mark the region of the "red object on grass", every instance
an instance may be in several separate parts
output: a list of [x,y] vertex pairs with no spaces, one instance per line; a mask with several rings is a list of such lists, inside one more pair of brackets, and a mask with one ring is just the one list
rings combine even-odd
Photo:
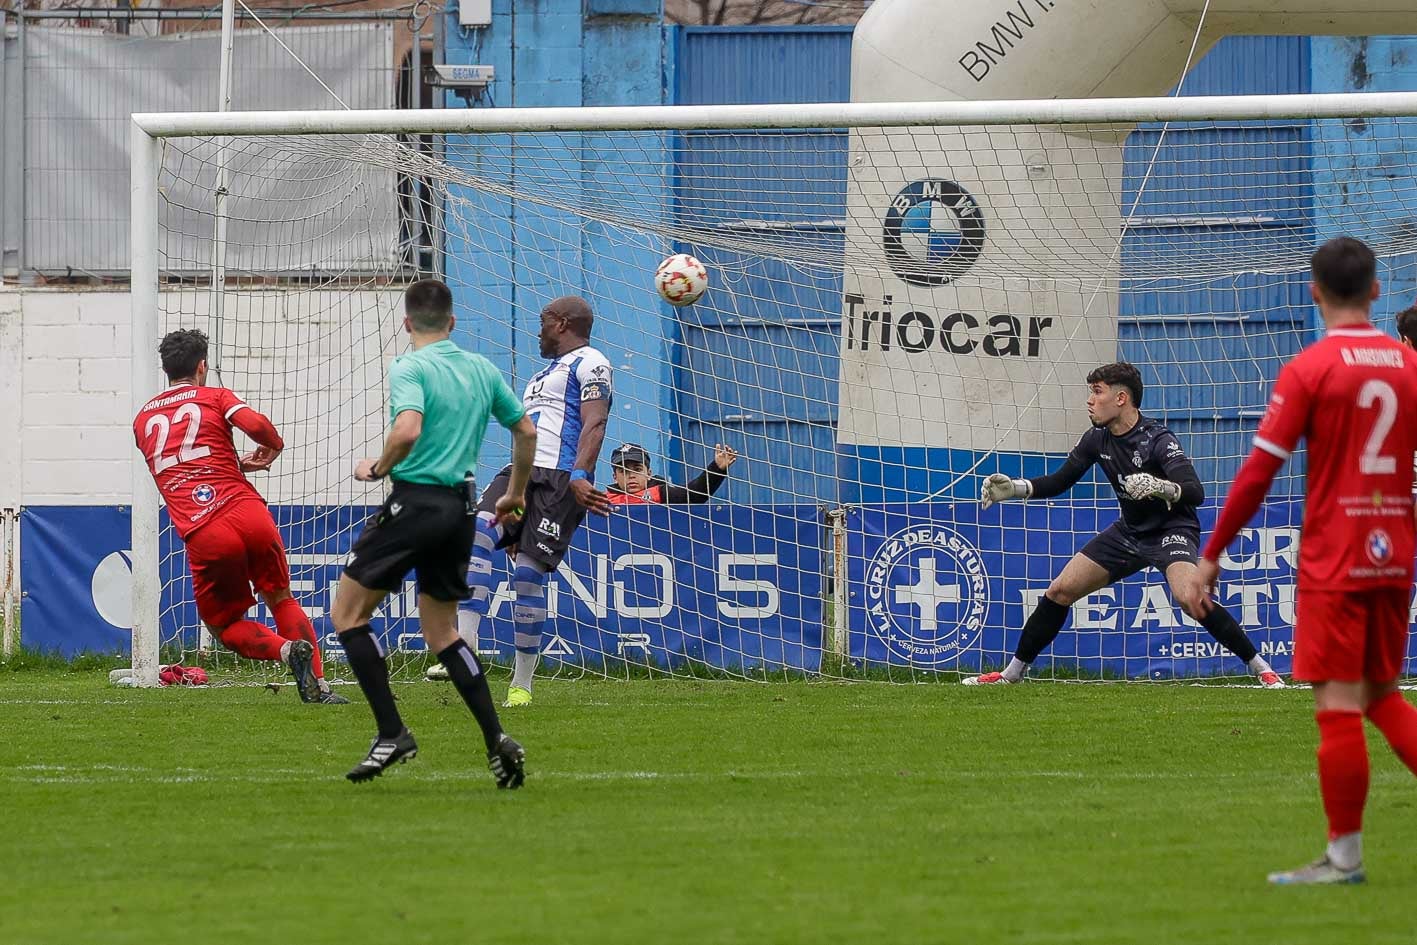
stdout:
[[209,682],[207,673],[202,667],[184,667],[179,663],[160,667],[159,680],[162,686],[180,685],[193,686],[205,685]]

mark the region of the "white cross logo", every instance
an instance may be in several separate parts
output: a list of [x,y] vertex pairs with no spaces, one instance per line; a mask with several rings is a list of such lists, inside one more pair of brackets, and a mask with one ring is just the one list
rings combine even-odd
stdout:
[[924,633],[936,633],[939,627],[938,606],[948,603],[956,604],[961,601],[961,592],[957,583],[941,584],[937,577],[937,562],[934,556],[925,556],[918,561],[919,576],[916,584],[897,587],[892,591],[895,604],[909,604],[919,608],[920,618],[920,630]]

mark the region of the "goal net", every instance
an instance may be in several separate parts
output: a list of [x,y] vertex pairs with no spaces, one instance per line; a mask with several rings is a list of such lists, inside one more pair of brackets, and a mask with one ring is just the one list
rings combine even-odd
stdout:
[[[1319,330],[1308,296],[1307,256],[1326,237],[1356,234],[1379,251],[1387,293],[1374,313],[1383,328],[1411,298],[1417,202],[1410,95],[1067,102],[211,116],[136,116],[134,186],[135,398],[157,388],[155,343],[166,330],[198,326],[212,338],[211,381],[232,388],[276,423],[289,445],[270,473],[252,475],[286,537],[295,593],[322,635],[331,678],[343,673],[327,614],[347,550],[387,487],[352,480],[355,460],[377,454],[388,424],[385,369],[406,348],[401,291],[419,276],[444,277],[457,298],[455,341],[497,363],[518,393],[546,363],[538,342],[539,311],[558,295],[583,295],[596,311],[592,340],[614,367],[614,406],[595,478],[613,484],[612,449],[634,443],[671,485],[712,483],[688,504],[627,504],[582,526],[551,585],[541,673],[618,677],[637,673],[767,679],[820,676],[917,680],[1001,665],[1011,655],[1024,619],[1066,561],[1118,516],[1114,494],[1096,469],[1060,498],[979,509],[980,479],[992,471],[1033,477],[1057,465],[1087,427],[1085,374],[1117,359],[1138,365],[1145,385],[1142,410],[1175,433],[1208,491],[1199,522],[1206,532],[1243,457],[1278,368]],[[1034,675],[1144,679],[1243,676],[1246,668],[1182,613],[1154,568],[1082,599]],[[279,680],[280,668],[238,661],[200,631],[181,544],[135,477],[135,663],[203,660],[220,680]],[[1265,508],[1223,560],[1221,600],[1278,670],[1289,669],[1303,455],[1288,465]],[[375,622],[405,679],[423,674],[412,575]],[[655,294],[652,273],[673,252],[692,253],[709,269],[710,289],[696,305],[674,309]],[[511,569],[498,559],[491,613],[473,642],[493,663],[511,661]],[[485,484],[509,459],[509,438],[493,426],[475,474]],[[721,479],[710,467],[720,443],[738,454]]]

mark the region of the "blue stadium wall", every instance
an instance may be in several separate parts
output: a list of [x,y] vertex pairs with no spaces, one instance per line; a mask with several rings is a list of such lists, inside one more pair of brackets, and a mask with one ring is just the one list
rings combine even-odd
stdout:
[[[618,304],[643,306],[643,290],[663,253],[628,250],[603,227],[523,201],[515,201],[465,188],[452,189],[466,226],[448,225],[444,268],[457,297],[458,341],[489,356],[521,388],[545,363],[538,350],[539,311],[556,296],[582,293],[594,296],[603,315]],[[490,27],[464,30],[458,23],[456,0],[450,0],[444,16],[444,63],[491,65],[496,79],[476,107],[655,105],[665,103],[667,55],[660,0],[494,0]],[[617,386],[610,438],[640,442],[658,456],[666,452],[665,421],[674,413],[672,355],[677,339],[677,323],[667,308],[631,325],[610,316],[598,323],[594,340],[615,365]],[[588,192],[606,192],[620,186],[612,146],[593,135],[563,141],[549,134],[534,141],[524,135],[521,150],[509,149],[507,136],[496,136],[482,148],[471,137],[450,142],[449,163],[499,179],[563,176],[558,187],[581,186]],[[490,435],[479,477],[484,483],[508,457],[509,439],[498,430]],[[639,211],[651,217],[664,212],[665,194],[639,190]],[[443,107],[468,107],[447,92]],[[599,478],[609,479],[607,447]]]
[[[738,504],[918,501],[927,490],[909,467],[929,465],[906,454],[894,477],[869,486],[837,482],[834,446],[840,280],[786,290],[766,272],[736,295],[752,308],[661,310],[646,331],[660,346],[635,362],[643,337],[598,336],[620,373],[611,439],[643,442],[672,476],[692,475],[716,440],[735,443],[748,457],[722,495]],[[460,31],[450,12],[447,61],[492,63],[499,71],[490,102],[496,105],[723,104],[849,100],[850,28],[661,27],[654,0],[546,0],[534,5],[497,0],[489,31]],[[1190,441],[1203,479],[1221,483],[1232,476],[1265,401],[1268,377],[1311,336],[1315,325],[1303,270],[1285,276],[1243,277],[1185,291],[1124,286],[1118,356],[1140,364],[1154,385],[1148,408]],[[485,207],[478,238],[505,239],[509,248],[490,253],[449,234],[448,275],[464,288],[459,301],[470,340],[523,383],[542,363],[535,349],[536,311],[551,297],[598,279],[609,294],[642,285],[654,254],[607,255],[592,229],[567,237],[564,222],[511,203]],[[1337,232],[1336,217],[1354,210],[1337,177],[1358,174],[1367,180],[1362,199],[1381,201],[1412,184],[1383,177],[1382,152],[1395,130],[1361,123],[1274,122],[1211,129],[1171,128],[1157,162],[1185,154],[1198,185],[1220,169],[1192,159],[1206,136],[1252,142],[1259,154],[1283,153],[1285,162],[1237,177],[1227,162],[1228,187],[1216,197],[1233,216],[1237,206],[1254,208],[1238,238],[1260,247],[1280,228],[1310,232],[1316,241]],[[1417,40],[1409,38],[1234,37],[1220,42],[1185,78],[1182,95],[1417,89]],[[676,186],[700,208],[713,205],[713,188],[750,175],[761,186],[785,139],[767,133],[725,139],[689,133],[671,142]],[[825,130],[811,135],[813,163],[798,200],[766,201],[769,222],[813,228],[825,242],[842,237],[819,224],[844,217],[846,135]],[[1144,219],[1125,236],[1124,264],[1193,245],[1202,253],[1215,227],[1147,224]],[[1383,272],[1390,291],[1381,318],[1412,298],[1416,276],[1411,260],[1400,260]],[[1157,143],[1159,128],[1143,126],[1127,149],[1129,199]],[[1137,216],[1163,219],[1169,215],[1163,188],[1145,192]],[[1229,361],[1241,382],[1212,384],[1207,365]],[[582,178],[587,188],[607,186],[611,169],[587,163]],[[666,194],[644,194],[646,213],[675,212]],[[1306,183],[1275,199],[1275,176]],[[687,245],[711,263],[715,251]],[[791,143],[796,160],[807,151],[800,140]]]

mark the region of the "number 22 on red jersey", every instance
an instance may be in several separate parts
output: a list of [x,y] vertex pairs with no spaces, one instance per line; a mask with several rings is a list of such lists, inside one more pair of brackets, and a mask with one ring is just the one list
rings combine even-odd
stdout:
[[166,390],[143,406],[133,424],[136,443],[145,457],[175,526],[183,538],[232,499],[244,496],[259,497],[240,470],[229,418],[247,405],[234,393],[223,388],[186,385]]

